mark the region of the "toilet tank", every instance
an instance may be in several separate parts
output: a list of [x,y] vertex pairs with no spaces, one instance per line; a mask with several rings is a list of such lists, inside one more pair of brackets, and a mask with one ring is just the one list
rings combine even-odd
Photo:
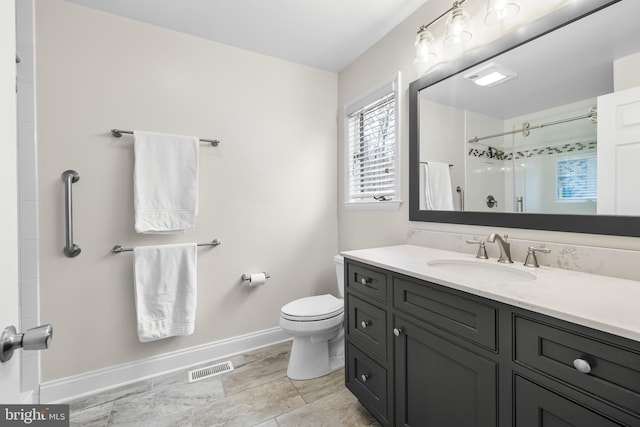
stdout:
[[344,297],[344,258],[340,255],[334,256],[334,261],[337,278],[338,287],[339,289],[340,297]]

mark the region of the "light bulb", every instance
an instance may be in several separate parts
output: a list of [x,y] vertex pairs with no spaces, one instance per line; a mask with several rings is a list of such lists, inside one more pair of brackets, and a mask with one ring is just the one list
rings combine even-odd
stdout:
[[414,64],[424,64],[429,62],[437,58],[437,55],[434,50],[435,40],[431,32],[427,31],[426,28],[421,28],[418,32],[415,43],[415,55]]
[[485,23],[488,25],[493,25],[514,17],[519,13],[520,8],[517,2],[513,0],[489,0],[487,6],[487,13],[485,17]]
[[447,35],[444,42],[445,46],[449,47],[459,45],[472,39],[472,34],[467,30],[469,18],[468,13],[461,7],[455,3],[452,11],[447,20],[446,26],[447,28]]

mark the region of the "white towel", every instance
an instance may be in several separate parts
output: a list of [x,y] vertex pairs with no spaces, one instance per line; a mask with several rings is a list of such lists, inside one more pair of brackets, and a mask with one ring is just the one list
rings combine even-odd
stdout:
[[194,330],[197,294],[197,247],[196,243],[171,245],[134,247],[134,268],[135,302],[136,307],[139,341],[143,342],[156,340],[172,336],[192,334]]
[[198,191],[199,139],[194,137],[134,131],[135,140],[134,147],[135,154],[134,187],[135,229],[138,233],[176,233],[194,227],[198,210]]
[[425,208],[429,210],[453,210],[453,199],[449,165],[448,163],[432,162],[428,162],[428,164],[423,164],[424,172],[424,186]]

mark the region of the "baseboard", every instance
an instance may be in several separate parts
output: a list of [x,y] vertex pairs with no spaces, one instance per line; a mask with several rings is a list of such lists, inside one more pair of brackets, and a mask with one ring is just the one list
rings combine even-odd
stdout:
[[104,390],[143,380],[157,375],[200,364],[205,362],[230,356],[285,341],[291,338],[278,327],[202,345],[164,354],[133,362],[117,365],[43,383],[40,386],[40,403],[58,403],[65,402]]

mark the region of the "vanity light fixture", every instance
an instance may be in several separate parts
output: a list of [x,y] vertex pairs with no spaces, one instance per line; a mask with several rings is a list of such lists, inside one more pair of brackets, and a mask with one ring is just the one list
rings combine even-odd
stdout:
[[[435,53],[437,36],[429,28],[446,16],[446,33],[443,41],[443,45],[448,48],[452,48],[457,47],[471,40],[473,36],[469,28],[470,17],[466,10],[463,9],[462,5],[467,0],[458,0],[453,2],[453,6],[427,24],[420,26],[415,41],[415,64],[426,64],[430,62],[434,62],[439,56]],[[521,9],[516,0],[488,0],[485,22],[488,26],[516,16]]]
[[490,87],[508,81],[518,76],[517,72],[494,62],[489,62],[491,63],[484,64],[470,71],[463,76],[464,79],[483,87]]
[[467,42],[472,39],[472,33],[468,30],[469,18],[468,13],[460,6],[460,2],[454,2],[451,12],[446,23],[447,33],[444,42],[445,47],[452,47],[460,45]]
[[516,1],[511,0],[489,0],[487,6],[487,13],[485,17],[485,24],[490,25],[494,25],[511,18],[515,17],[520,12],[520,7]]
[[435,38],[429,30],[431,26],[449,14],[451,14],[447,20],[447,37],[454,36],[457,32],[457,39],[452,38],[449,45],[453,46],[455,40],[471,39],[471,34],[466,28],[468,21],[468,14],[460,6],[467,0],[458,0],[453,3],[452,7],[444,12],[429,23],[421,26],[418,31],[415,43],[415,55],[414,64],[425,64],[434,60],[438,57],[435,51]]
[[430,31],[426,30],[426,26],[422,26],[418,32],[415,43],[415,55],[414,64],[424,64],[437,59],[437,55],[435,51],[435,39]]

